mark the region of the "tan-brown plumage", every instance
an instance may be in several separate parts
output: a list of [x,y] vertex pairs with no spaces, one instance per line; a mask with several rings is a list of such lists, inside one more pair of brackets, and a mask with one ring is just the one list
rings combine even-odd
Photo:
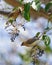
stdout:
[[22,46],[32,47],[32,46],[36,45],[39,39],[39,37],[38,39],[35,35],[33,38],[29,39],[28,40],[23,42],[21,45]]

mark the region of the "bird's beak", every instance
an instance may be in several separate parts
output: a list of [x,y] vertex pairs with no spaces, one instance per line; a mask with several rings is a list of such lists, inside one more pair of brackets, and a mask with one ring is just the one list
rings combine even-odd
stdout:
[[25,44],[23,43],[20,45],[23,46]]

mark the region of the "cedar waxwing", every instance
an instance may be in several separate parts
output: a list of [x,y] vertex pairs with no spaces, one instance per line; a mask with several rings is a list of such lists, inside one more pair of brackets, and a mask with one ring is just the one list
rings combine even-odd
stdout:
[[21,46],[24,46],[31,47],[37,44],[38,42],[39,44],[39,37],[38,39],[35,35],[33,38],[29,39],[21,44]]

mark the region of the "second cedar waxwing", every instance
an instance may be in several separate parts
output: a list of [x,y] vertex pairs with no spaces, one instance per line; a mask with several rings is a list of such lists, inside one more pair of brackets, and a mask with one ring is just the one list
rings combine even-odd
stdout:
[[33,38],[26,40],[28,41],[22,42],[21,46],[24,46],[31,47],[37,44],[38,42],[39,44],[39,37],[38,39],[35,35]]

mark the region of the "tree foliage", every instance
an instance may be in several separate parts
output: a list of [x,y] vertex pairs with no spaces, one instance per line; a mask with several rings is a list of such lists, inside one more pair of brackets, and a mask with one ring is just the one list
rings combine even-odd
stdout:
[[[14,42],[14,40],[15,40],[16,36],[18,36],[20,31],[16,27],[14,23],[17,23],[15,21],[19,14],[22,15],[22,17],[24,17],[24,19],[30,22],[30,18],[32,13],[32,14],[34,17],[36,17],[36,14],[39,14],[37,15],[38,17],[40,16],[40,17],[42,16],[48,19],[48,21],[51,21],[52,22],[52,12],[49,12],[51,7],[52,7],[52,1],[48,2],[47,4],[45,4],[45,8],[42,8],[41,5],[43,3],[40,0],[34,0],[32,2],[28,2],[28,3],[23,3],[23,0],[20,0],[18,1],[18,0],[5,0],[8,3],[14,6],[16,6],[16,7],[14,7],[14,9],[12,10],[12,12],[9,12],[9,13],[5,12],[5,13],[7,13],[8,15],[7,16],[8,16],[8,20],[7,20],[6,25],[8,26],[6,28],[9,27],[11,24],[14,28],[11,33],[12,34],[12,37],[11,37],[12,42]],[[33,60],[33,62],[36,62],[38,65],[39,61],[37,57],[42,56],[42,54],[44,54],[44,51],[46,52],[46,50],[49,51],[51,50],[52,51],[51,48],[49,46],[51,41],[49,36],[47,34],[48,31],[51,30],[52,28],[46,28],[42,34],[41,32],[37,32],[37,34],[34,37],[27,40],[27,41],[22,42],[21,46],[27,46],[27,47],[31,47],[31,50],[29,51],[30,54],[29,54],[31,58],[30,59],[32,58],[31,62]],[[43,41],[45,45],[45,48],[42,49],[41,46],[40,46],[36,44],[37,41]],[[37,7],[37,9],[33,9],[32,4],[33,4],[33,2],[35,2],[35,5],[33,5]],[[29,60],[25,57],[23,55],[20,55],[22,57],[22,59],[24,58],[25,60]],[[24,25],[22,23],[21,26],[23,27],[23,29],[25,29]],[[15,4],[14,2],[16,2],[16,5]],[[17,4],[17,3],[19,3]],[[13,1],[13,2],[12,2]],[[18,6],[17,6],[18,5]],[[3,13],[3,12],[2,12]],[[33,14],[32,14],[33,13]],[[34,14],[35,14],[35,15]],[[48,26],[49,27],[49,26]],[[37,51],[38,50],[38,51]]]

